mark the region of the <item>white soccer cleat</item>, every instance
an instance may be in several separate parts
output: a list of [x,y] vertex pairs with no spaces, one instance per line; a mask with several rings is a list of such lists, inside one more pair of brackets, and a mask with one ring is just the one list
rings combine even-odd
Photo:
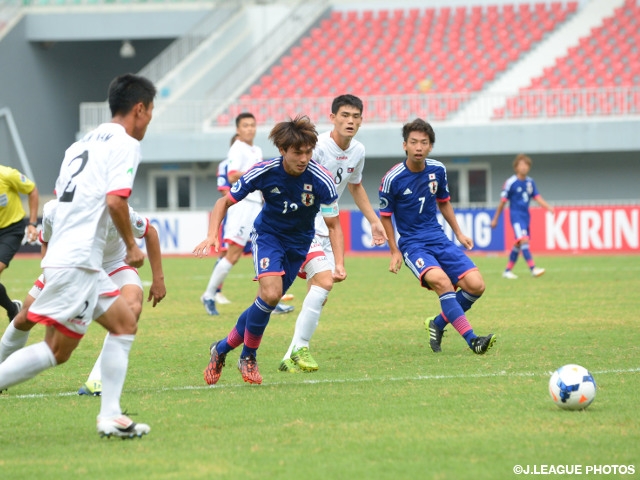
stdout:
[[214,300],[217,304],[221,305],[230,304],[233,303],[221,292],[217,292],[214,297]]
[[140,437],[150,432],[150,428],[149,425],[134,422],[127,416],[122,414],[118,416],[107,419],[97,419],[97,430],[101,437],[111,437],[111,435],[125,439],[129,438]]
[[545,269],[543,268],[534,267],[531,271],[531,275],[534,277],[538,277],[542,276],[545,272]]
[[518,278],[518,276],[511,271],[509,269],[508,271],[504,271],[502,274],[503,279],[504,278],[513,280]]

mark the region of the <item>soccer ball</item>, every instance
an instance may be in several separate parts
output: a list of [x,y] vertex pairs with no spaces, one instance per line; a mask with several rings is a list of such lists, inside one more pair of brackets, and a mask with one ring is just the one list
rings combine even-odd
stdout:
[[556,370],[552,375],[549,382],[549,392],[552,399],[558,407],[568,410],[581,410],[587,408],[594,400],[596,393],[596,384],[593,377],[589,371],[581,366],[573,364],[568,364]]

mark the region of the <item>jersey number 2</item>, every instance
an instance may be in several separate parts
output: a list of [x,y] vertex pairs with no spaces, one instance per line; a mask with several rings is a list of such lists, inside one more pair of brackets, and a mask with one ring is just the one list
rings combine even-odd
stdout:
[[59,200],[61,202],[71,202],[74,197],[76,187],[74,179],[75,176],[82,172],[86,165],[88,160],[88,151],[84,151],[82,154],[74,158],[70,161],[69,166],[71,166],[76,160],[80,159],[81,161],[79,167],[71,177],[64,190]]

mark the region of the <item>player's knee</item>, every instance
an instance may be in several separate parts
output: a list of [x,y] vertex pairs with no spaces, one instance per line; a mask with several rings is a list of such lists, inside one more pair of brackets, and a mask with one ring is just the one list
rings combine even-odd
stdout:
[[309,282],[309,286],[317,286],[327,291],[331,291],[333,284],[333,277],[331,271],[323,271],[316,274],[311,278]]

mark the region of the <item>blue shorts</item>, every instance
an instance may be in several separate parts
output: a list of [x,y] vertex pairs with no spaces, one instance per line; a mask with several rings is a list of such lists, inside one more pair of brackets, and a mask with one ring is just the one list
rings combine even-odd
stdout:
[[262,233],[258,234],[254,229],[251,234],[251,239],[254,267],[257,279],[270,275],[278,275],[283,277],[283,294],[287,291],[294,281],[302,265],[305,260],[310,246],[312,238],[309,239],[309,243],[305,245],[300,245],[287,243],[287,239],[283,239],[275,235],[268,233]]
[[530,238],[529,227],[529,216],[513,214],[510,219],[514,234],[516,240],[520,240],[524,238]]
[[413,244],[406,246],[403,255],[405,263],[419,280],[423,286],[428,287],[422,283],[422,278],[427,271],[433,268],[441,268],[449,278],[452,284],[456,286],[460,279],[464,277],[469,271],[477,270],[477,267],[465,253],[461,249],[461,248],[449,241],[434,245],[427,245]]

